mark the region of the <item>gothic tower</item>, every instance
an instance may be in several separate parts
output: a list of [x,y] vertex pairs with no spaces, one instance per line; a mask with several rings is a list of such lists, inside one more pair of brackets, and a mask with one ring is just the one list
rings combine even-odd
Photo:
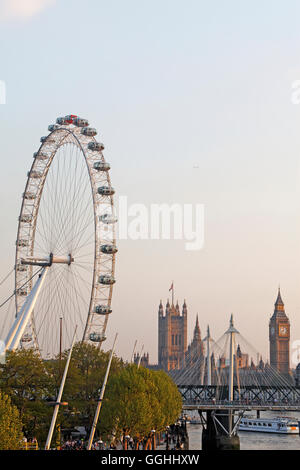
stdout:
[[192,341],[189,345],[187,350],[185,354],[185,366],[189,366],[195,363],[199,364],[201,359],[203,359],[204,355],[204,349],[203,342],[201,339],[201,334],[198,317],[198,313],[196,317],[196,322]]
[[270,356],[270,365],[279,372],[288,376],[290,372],[289,359],[289,352],[290,330],[290,322],[285,312],[284,305],[281,297],[280,288],[278,290],[278,294],[273,315],[270,320],[269,325]]
[[168,300],[164,314],[162,302],[160,301],[158,313],[158,366],[166,371],[174,369],[181,369],[184,364],[184,356],[187,346],[187,309],[185,301],[184,302],[181,315],[178,303],[175,306],[170,304]]

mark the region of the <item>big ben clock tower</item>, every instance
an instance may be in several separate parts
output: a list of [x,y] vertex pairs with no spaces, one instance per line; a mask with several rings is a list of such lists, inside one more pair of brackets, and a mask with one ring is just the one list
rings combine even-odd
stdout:
[[279,288],[277,299],[275,303],[275,307],[274,312],[270,320],[269,327],[270,355],[270,365],[280,373],[288,376],[290,372],[289,361],[289,352],[290,330],[290,323],[285,311],[283,302],[281,296],[280,290]]

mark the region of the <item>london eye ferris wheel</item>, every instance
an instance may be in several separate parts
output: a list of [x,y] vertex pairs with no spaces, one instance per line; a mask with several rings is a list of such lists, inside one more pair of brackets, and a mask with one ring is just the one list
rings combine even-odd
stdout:
[[108,318],[112,311],[111,305],[115,268],[116,245],[115,230],[114,193],[109,174],[110,166],[103,156],[104,145],[96,140],[97,130],[89,126],[88,120],[73,115],[57,118],[56,123],[48,126],[49,134],[41,139],[40,148],[34,153],[32,167],[28,173],[26,186],[23,194],[17,234],[15,264],[15,300],[17,313],[21,310],[33,286],[35,273],[46,264],[49,269],[29,320],[21,338],[21,347],[38,349],[43,357],[51,356],[58,352],[60,337],[60,317],[64,321],[64,347],[68,347],[76,324],[81,340],[101,344],[105,339],[105,334]]

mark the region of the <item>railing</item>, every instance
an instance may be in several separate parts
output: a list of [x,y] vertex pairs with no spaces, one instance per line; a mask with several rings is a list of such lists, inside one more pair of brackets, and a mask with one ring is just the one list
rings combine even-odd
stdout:
[[199,408],[203,407],[206,408],[216,409],[220,407],[235,407],[240,409],[243,408],[276,408],[280,407],[286,409],[292,408],[300,410],[300,400],[289,400],[291,401],[283,400],[282,401],[276,400],[271,401],[271,400],[266,401],[262,400],[236,400],[232,401],[226,400],[211,400],[189,399],[183,401],[183,408],[191,406]]
[[[278,404],[287,405],[285,404],[300,405],[300,389],[295,387],[261,386],[257,386],[246,386],[239,388],[234,385],[233,396],[234,403],[238,403],[247,404],[251,403],[272,404],[276,405]],[[225,404],[228,393],[228,386],[204,386],[190,385],[186,386],[182,385],[178,387],[184,403],[198,402],[205,403],[212,403],[213,400],[221,404]]]
[[39,450],[38,443],[36,442],[24,442],[22,445],[22,450]]

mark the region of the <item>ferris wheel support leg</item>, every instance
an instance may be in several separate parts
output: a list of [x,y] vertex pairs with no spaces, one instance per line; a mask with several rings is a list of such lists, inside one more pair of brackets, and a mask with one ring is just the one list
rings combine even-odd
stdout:
[[26,302],[25,302],[17,315],[13,324],[6,338],[5,343],[5,350],[7,350],[9,348],[12,341],[20,324],[22,318],[24,313],[25,305],[26,307]]
[[53,415],[46,442],[45,446],[45,450],[49,450],[57,417],[64,387],[68,371],[70,361],[74,344],[76,335],[77,325],[76,325],[70,350],[68,356],[64,371],[63,377],[61,381],[60,387],[56,402],[53,413]]
[[107,367],[106,372],[103,383],[98,401],[96,410],[92,426],[90,433],[89,440],[87,445],[86,450],[91,450],[92,445],[95,432],[98,421],[104,395],[107,382],[113,356],[115,345],[117,339],[118,333],[116,333],[114,341],[110,355]]
[[22,336],[29,321],[36,302],[47,273],[50,266],[45,266],[40,274],[38,279],[26,300],[16,319],[14,324],[5,342],[5,350],[15,350],[19,345]]

